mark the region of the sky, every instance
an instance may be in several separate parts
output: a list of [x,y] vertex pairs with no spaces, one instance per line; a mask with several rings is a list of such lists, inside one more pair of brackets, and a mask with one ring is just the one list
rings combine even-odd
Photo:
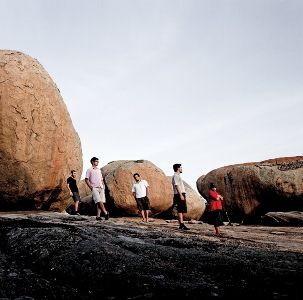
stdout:
[[184,180],[196,190],[196,179],[214,169],[233,164],[264,160],[278,157],[302,155],[303,141],[302,111],[303,105],[303,0],[109,0],[42,0],[0,0],[1,49],[17,50],[36,58],[45,68],[60,90],[82,144],[83,160],[83,179],[85,170],[90,167],[90,157],[99,157],[102,166],[112,161],[144,159],[151,161],[168,175],[173,175],[173,163],[182,163]]

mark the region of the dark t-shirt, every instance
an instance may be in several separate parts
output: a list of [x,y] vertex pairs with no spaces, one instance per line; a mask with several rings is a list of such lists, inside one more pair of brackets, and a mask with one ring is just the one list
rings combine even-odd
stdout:
[[73,177],[70,176],[67,180],[67,184],[69,185],[71,191],[74,192],[79,192],[76,181]]

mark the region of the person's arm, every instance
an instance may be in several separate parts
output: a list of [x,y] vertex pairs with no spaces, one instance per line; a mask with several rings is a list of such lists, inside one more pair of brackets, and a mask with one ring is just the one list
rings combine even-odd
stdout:
[[67,180],[67,186],[71,197],[73,194],[70,188],[69,184],[69,180]]
[[132,193],[135,199],[136,199],[136,195],[135,186],[134,184],[132,188]]
[[209,195],[211,199],[209,200],[216,200],[214,201],[219,200],[220,200],[219,196],[220,196],[218,193],[212,190],[210,190],[209,193]]
[[180,199],[184,201],[185,199],[183,195],[179,186],[177,185],[175,185],[176,188],[180,196]]
[[105,185],[103,177],[101,170],[100,168],[101,178],[101,184],[102,186],[100,187],[105,188]]
[[177,175],[175,179],[174,183],[175,181],[175,186],[178,193],[179,193],[180,197],[180,198],[183,202],[185,199],[183,195],[180,187],[181,183],[180,181],[183,180],[178,176],[177,178]]
[[88,178],[85,178],[85,181],[87,185],[90,189],[91,191],[92,189],[92,187],[90,183]]
[[149,189],[147,185],[146,190],[146,197],[148,197]]
[[147,181],[145,181],[146,193],[146,197],[148,197],[149,190],[149,186]]

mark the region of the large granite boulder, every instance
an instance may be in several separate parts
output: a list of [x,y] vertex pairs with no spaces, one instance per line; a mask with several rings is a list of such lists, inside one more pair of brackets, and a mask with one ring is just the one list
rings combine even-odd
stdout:
[[57,87],[41,64],[29,56],[19,52],[0,50],[0,184],[0,210],[30,209],[64,210],[69,200],[69,196],[66,185],[66,179],[69,175],[71,169],[76,169],[80,175],[82,171],[82,153],[80,140],[73,126],[69,113]]
[[151,207],[151,215],[156,215],[166,210],[172,206],[173,193],[170,181],[162,170],[149,161],[145,160],[121,160],[119,161],[115,161],[108,164],[102,168],[102,172],[106,186],[106,198],[108,207],[113,214],[122,215],[138,215],[138,211],[136,203],[131,191],[133,183],[134,183],[133,174],[138,173],[140,174],[141,178],[147,180],[149,187],[149,196]]
[[303,156],[296,157],[287,157],[272,159],[260,162],[247,163],[228,166],[217,169],[210,172],[206,175],[200,177],[197,181],[197,186],[198,190],[203,197],[207,199],[209,183],[214,182],[217,186],[217,190],[224,196],[224,207],[228,212],[233,221],[256,221],[260,219],[260,216],[268,212],[287,211],[303,211]]

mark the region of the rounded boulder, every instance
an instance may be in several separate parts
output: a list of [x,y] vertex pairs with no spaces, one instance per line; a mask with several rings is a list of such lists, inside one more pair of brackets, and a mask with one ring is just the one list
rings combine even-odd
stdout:
[[82,169],[82,153],[80,139],[74,128],[66,106],[57,87],[47,72],[37,60],[20,52],[14,51],[0,50],[0,184],[0,210],[28,209],[27,210],[41,209],[62,211],[66,208],[69,198],[66,181],[71,169],[76,169],[81,175]]
[[132,192],[132,188],[134,181],[133,175],[138,172],[141,178],[147,181],[149,185],[149,191],[148,195],[151,206],[151,215],[156,215],[168,209],[172,204],[172,197],[173,195],[172,186],[169,180],[162,170],[149,161],[145,160],[121,160],[119,161],[115,161],[108,164],[102,168],[102,172],[106,186],[106,200],[110,210],[115,214],[120,215],[138,215],[138,211],[136,202]]

